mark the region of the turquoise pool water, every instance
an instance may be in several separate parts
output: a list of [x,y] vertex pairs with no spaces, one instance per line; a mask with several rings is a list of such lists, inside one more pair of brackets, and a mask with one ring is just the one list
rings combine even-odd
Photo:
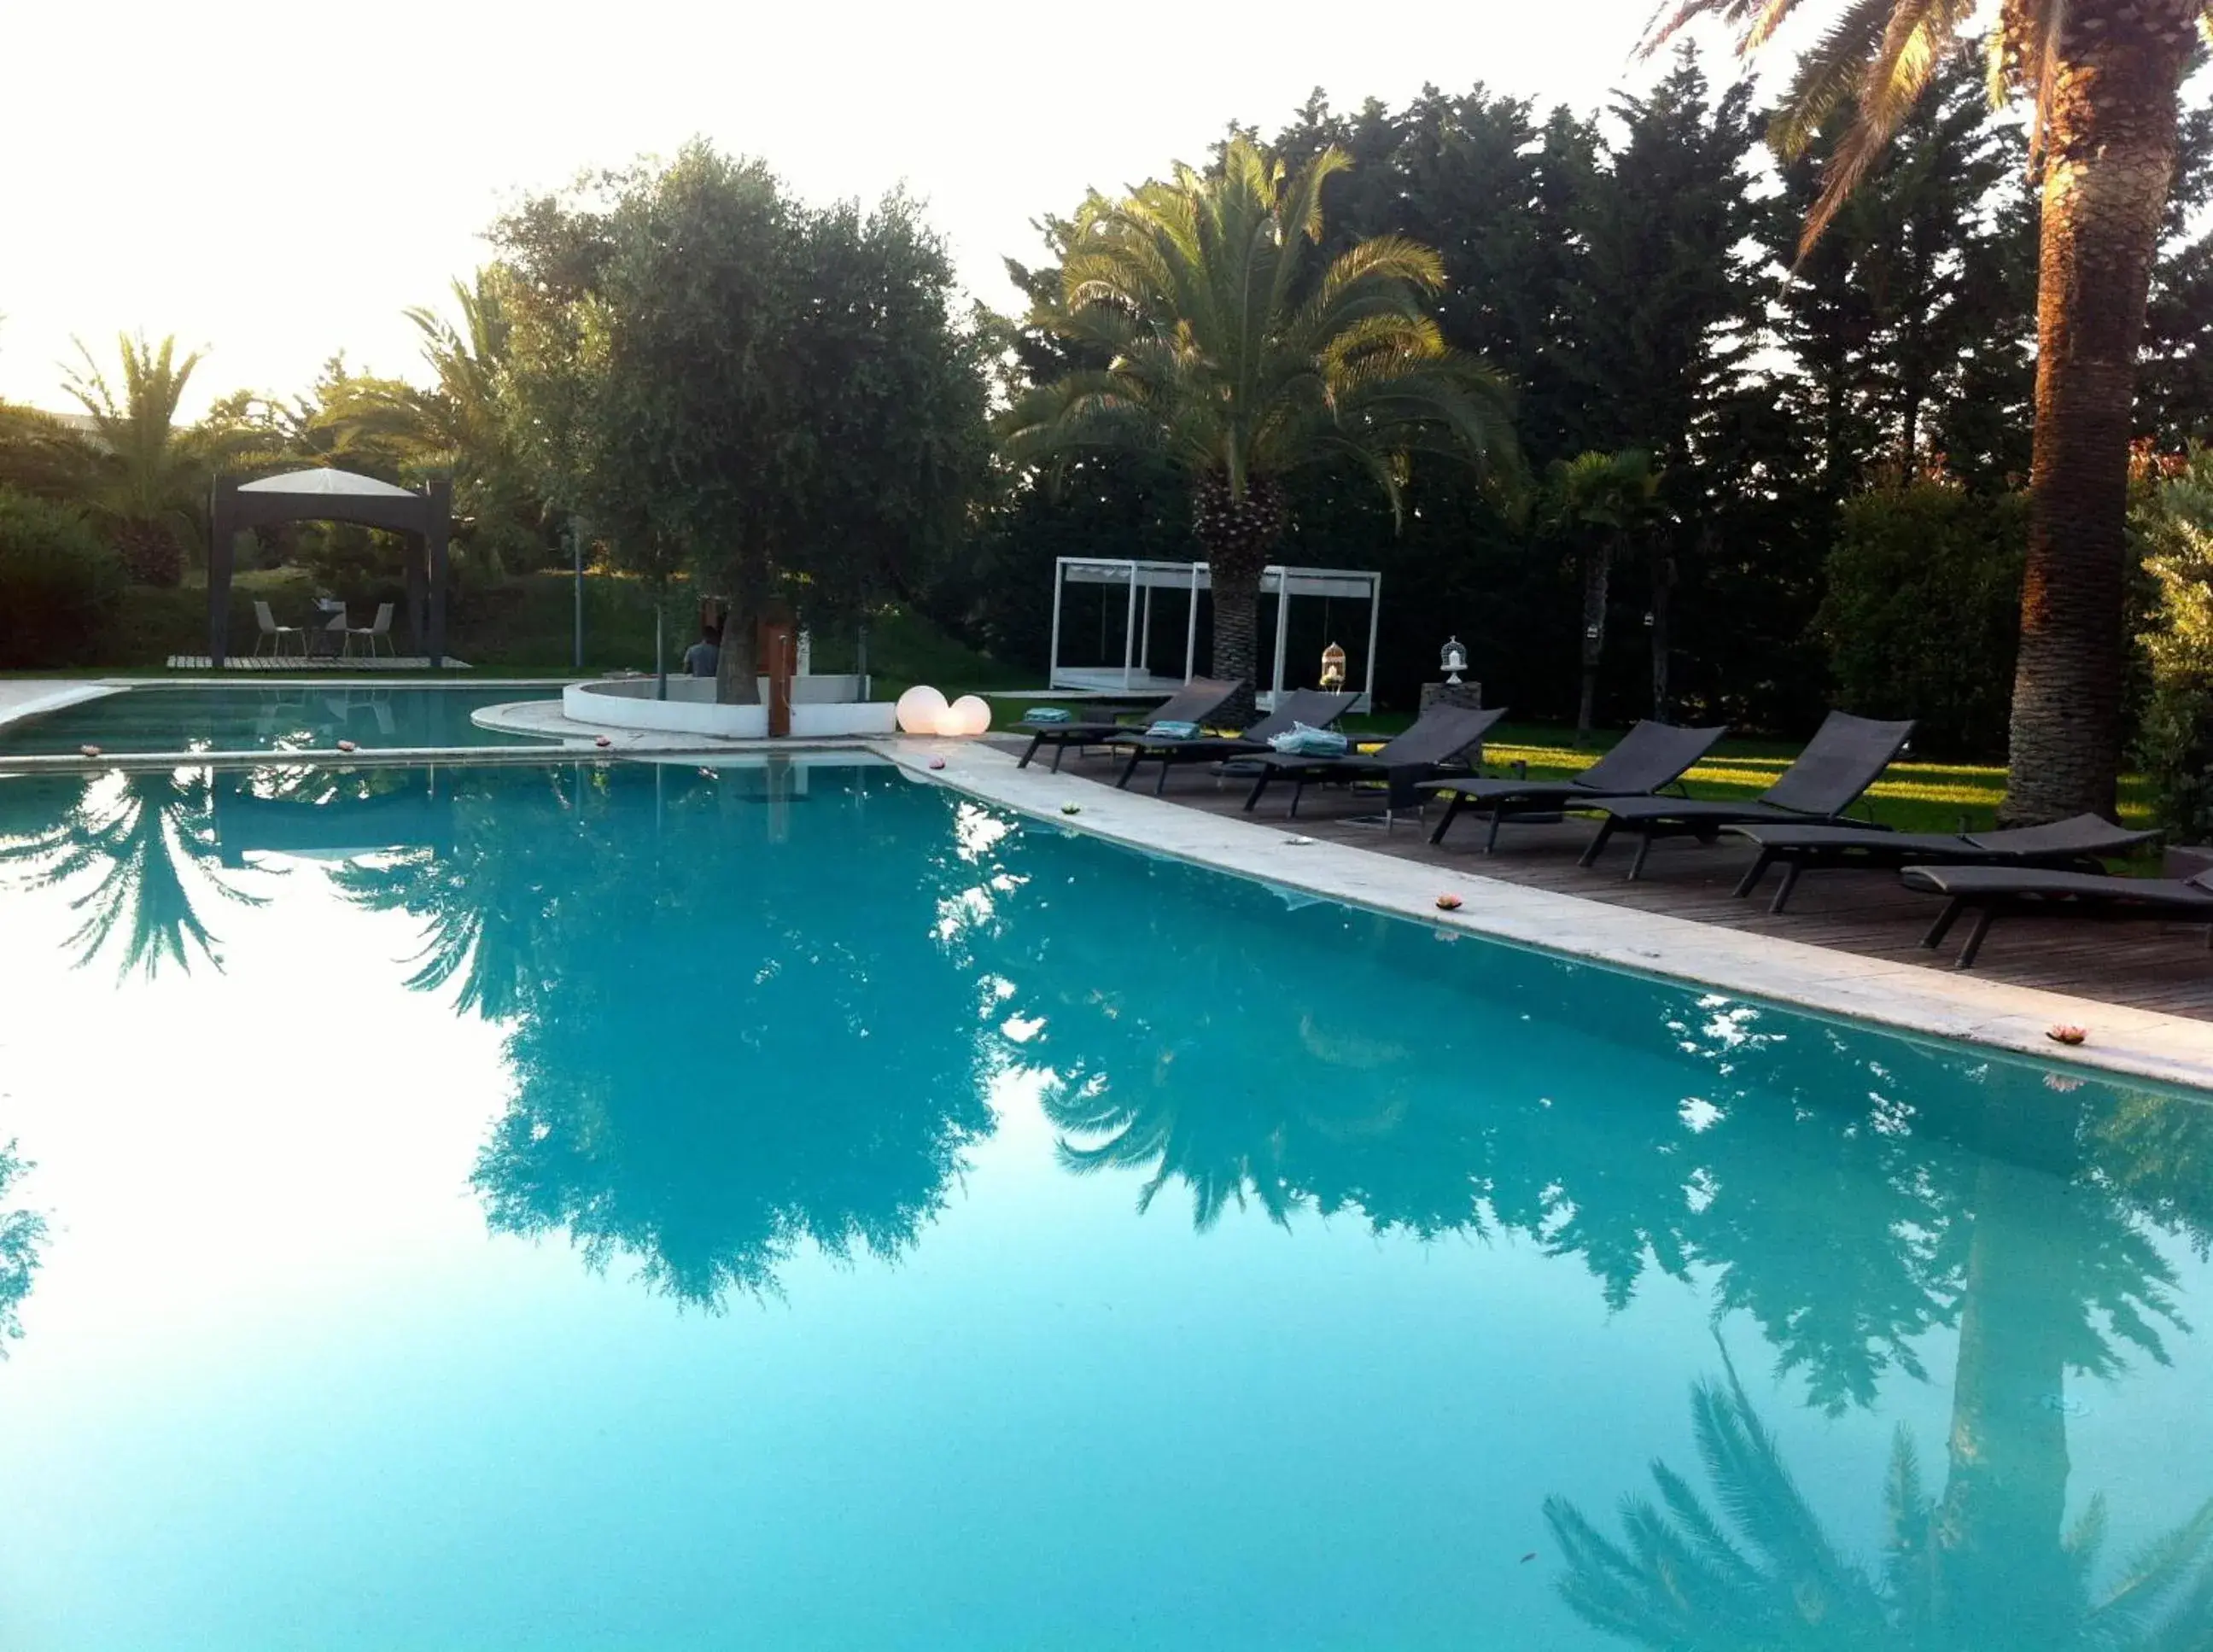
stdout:
[[345,738],[363,748],[507,746],[546,743],[489,731],[472,723],[472,713],[488,705],[534,698],[558,699],[558,688],[398,687],[357,681],[294,686],[137,687],[0,728],[0,753],[72,753],[88,742],[112,754],[149,752],[329,749]]
[[[1018,823],[887,770],[570,765],[295,776],[180,774],[0,782],[9,921],[0,930],[0,1302],[14,1330],[0,1385],[0,1641],[10,1647],[2039,1648],[2205,1643],[2213,1381],[2213,1117],[2198,1100],[1880,1035],[1462,939]],[[2168,1588],[2118,1594],[2146,1552]]]

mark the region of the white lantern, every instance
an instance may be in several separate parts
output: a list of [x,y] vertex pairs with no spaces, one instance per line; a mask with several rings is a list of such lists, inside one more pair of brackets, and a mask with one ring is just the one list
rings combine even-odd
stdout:
[[954,732],[966,736],[978,736],[987,732],[991,725],[991,710],[988,703],[978,695],[964,695],[954,702],[950,709],[960,725]]
[[931,732],[942,736],[956,736],[964,733],[965,722],[963,716],[955,706],[947,705],[937,712]]
[[1457,685],[1461,680],[1459,674],[1466,668],[1467,656],[1466,648],[1454,635],[1441,650],[1441,666],[1445,673],[1448,683]]
[[927,685],[916,685],[904,692],[896,704],[895,715],[899,729],[909,735],[927,735],[938,733],[940,719],[948,708],[940,690]]

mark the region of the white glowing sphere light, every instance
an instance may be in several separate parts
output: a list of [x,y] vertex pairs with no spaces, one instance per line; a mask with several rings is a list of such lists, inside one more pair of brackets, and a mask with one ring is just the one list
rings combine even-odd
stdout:
[[896,721],[902,732],[911,735],[930,735],[940,732],[940,722],[948,708],[942,692],[932,686],[917,685],[908,689],[899,697],[895,708]]
[[983,698],[974,695],[964,695],[951,704],[950,711],[960,724],[954,732],[966,736],[977,736],[986,733],[991,726],[991,708]]

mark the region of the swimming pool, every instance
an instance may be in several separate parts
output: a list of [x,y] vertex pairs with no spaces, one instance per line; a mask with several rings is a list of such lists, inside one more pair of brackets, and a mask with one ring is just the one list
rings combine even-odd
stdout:
[[0,928],[0,1301],[21,1324],[0,1381],[0,1624],[41,1646],[1464,1647],[1771,1646],[1811,1615],[1801,1644],[2072,1647],[2140,1550],[2191,1522],[2210,1495],[2213,1117],[2198,1100],[1805,1018],[1374,916],[1015,820],[880,766],[568,765],[0,781],[9,923]]
[[149,752],[331,749],[342,738],[366,748],[509,746],[546,743],[481,728],[471,722],[472,713],[485,706],[533,698],[558,699],[558,688],[401,686],[355,681],[287,686],[138,686],[0,727],[0,753],[72,753],[88,742],[112,754]]

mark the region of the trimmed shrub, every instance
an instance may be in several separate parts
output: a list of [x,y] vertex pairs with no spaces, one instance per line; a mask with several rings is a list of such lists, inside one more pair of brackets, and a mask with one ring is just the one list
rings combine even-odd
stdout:
[[1839,704],[1867,716],[1917,718],[1917,748],[1934,757],[1997,757],[2004,752],[2019,632],[2020,597],[2027,542],[2027,506],[2024,496],[1978,496],[1950,483],[1921,480],[1858,496],[1841,506],[1837,539],[1826,560],[1827,591],[1814,627],[1826,650]]
[[184,552],[173,528],[162,521],[148,520],[125,522],[117,529],[113,541],[130,583],[167,588],[174,588],[181,583],[185,564]]
[[126,582],[121,559],[77,512],[62,506],[0,488],[0,668],[40,668],[94,663],[99,660],[104,630],[113,615]]

